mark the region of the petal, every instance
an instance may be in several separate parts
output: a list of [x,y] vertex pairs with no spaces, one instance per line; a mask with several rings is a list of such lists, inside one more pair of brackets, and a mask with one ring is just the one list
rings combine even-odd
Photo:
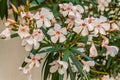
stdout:
[[54,18],[54,16],[52,12],[49,12],[48,15],[46,15],[49,20],[55,19]]
[[40,64],[38,60],[35,61],[35,66],[38,67],[40,66]]
[[44,22],[44,26],[46,27],[50,27],[51,26],[51,22],[47,19],[45,19]]
[[50,72],[53,73],[57,71],[58,70],[58,66],[51,66],[50,68]]
[[47,34],[51,36],[55,35],[55,31],[53,29],[49,29],[47,33]]
[[117,24],[113,23],[112,22],[112,27],[111,25],[112,29],[120,30],[119,29],[119,28]]
[[28,58],[25,58],[25,62],[30,63],[32,60]]
[[97,35],[98,33],[98,29],[96,27],[94,30],[94,35]]
[[34,49],[38,49],[40,45],[40,43],[36,40],[34,38]]
[[39,12],[37,12],[33,17],[33,18],[38,19],[40,18]]
[[95,62],[93,61],[87,61],[89,65],[90,66],[94,66],[95,64]]
[[106,33],[104,29],[102,28],[100,28],[99,32],[104,35],[106,35]]
[[81,33],[82,37],[83,36],[89,35],[87,34],[89,33],[87,27],[84,27]]
[[104,24],[101,24],[105,31],[111,30],[110,29],[110,24],[106,23],[102,23]]
[[58,71],[58,73],[62,75],[63,74],[67,71],[63,68],[59,68]]
[[90,71],[90,67],[85,65],[83,66],[83,70],[84,70],[88,72]]
[[93,31],[94,30],[94,26],[92,24],[88,24],[88,29],[89,31]]
[[100,16],[100,22],[106,22],[107,20],[107,18],[103,16]]
[[27,44],[26,46],[25,44],[25,50],[27,51],[31,51],[32,49],[32,45]]
[[37,26],[39,29],[42,25],[43,27],[43,21],[42,20],[37,20],[39,21],[36,21]]
[[58,36],[52,36],[51,39],[52,42],[55,43],[58,41]]
[[29,64],[29,68],[32,69],[34,67],[35,63],[36,62],[32,62]]
[[60,31],[63,33],[61,34],[67,35],[67,29],[66,28],[62,28]]
[[62,67],[66,70],[68,67],[68,63],[64,61],[62,66],[64,66]]
[[73,30],[75,32],[78,34],[81,32],[82,28],[81,26],[79,27],[74,27]]
[[115,46],[108,46],[111,48],[107,49],[110,51],[110,55],[113,57],[115,57],[116,54],[117,56],[119,49],[119,48]]
[[92,57],[97,57],[98,55],[97,50],[93,42],[90,49],[90,53],[89,56]]
[[58,24],[55,24],[54,26],[54,30],[59,31],[61,28],[62,27]]
[[66,39],[66,37],[62,34],[61,33],[59,40],[60,43],[65,41]]

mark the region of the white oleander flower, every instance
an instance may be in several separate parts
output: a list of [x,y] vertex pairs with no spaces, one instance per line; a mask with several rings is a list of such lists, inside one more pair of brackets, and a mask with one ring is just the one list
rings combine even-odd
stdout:
[[71,3],[68,4],[66,3],[62,4],[59,4],[60,10],[60,12],[65,18],[68,14],[68,16],[75,15],[77,17],[81,18],[81,16],[82,18],[81,13],[85,12],[84,11],[83,7],[79,5],[75,5],[75,6]]
[[20,25],[17,33],[18,33],[18,34],[21,38],[22,39],[27,37],[30,36],[29,30],[29,26],[24,26]]
[[59,4],[60,9],[60,13],[63,14],[64,18],[65,17],[68,15],[69,15],[70,12],[72,12],[73,4],[71,3],[68,4],[66,3],[62,4]]
[[98,10],[104,11],[105,7],[108,7],[110,2],[112,1],[110,0],[98,0]]
[[73,31],[77,33],[78,34],[82,34],[80,35],[85,36],[89,34],[88,27],[86,23],[82,20],[78,21],[77,21],[74,28],[73,27]]
[[49,29],[47,33],[47,34],[51,36],[51,40],[54,44],[55,43],[59,40],[60,43],[65,41],[66,40],[66,36],[64,35],[67,35],[67,29],[65,28],[60,28],[62,27],[58,24],[56,24],[55,23],[54,28]]
[[40,54],[32,55],[34,54],[30,53],[30,58],[25,58],[25,62],[29,63],[29,67],[32,68],[35,66],[35,67],[39,67],[40,66],[40,62],[41,58]]
[[94,61],[83,61],[82,59],[83,66],[83,70],[87,71],[88,73],[90,71],[90,67],[92,67],[96,64],[95,63]]
[[68,67],[68,63],[64,61],[57,60],[55,61],[54,61],[48,65],[51,65],[50,70],[51,73],[53,73],[57,71],[57,69],[59,74],[64,74],[66,71]]
[[38,29],[34,29],[33,32],[32,36],[33,36],[36,41],[42,41],[44,37],[42,30]]
[[93,42],[91,45],[90,52],[89,56],[92,57],[97,57],[98,55],[97,49],[96,48]]
[[5,38],[7,40],[11,38],[11,35],[10,28],[7,28],[0,33],[0,37]]
[[52,12],[50,12],[50,10],[46,8],[42,8],[40,12],[37,12],[34,16],[34,17],[36,20],[37,27],[39,28],[43,26],[46,27],[50,27],[51,25],[51,20],[55,19],[54,18],[54,16]]
[[106,31],[110,30],[110,24],[106,23],[107,19],[106,17],[102,16],[99,17],[101,18],[96,19],[92,24],[94,27],[95,25],[94,30],[94,35],[97,35],[99,33],[105,35],[106,35]]

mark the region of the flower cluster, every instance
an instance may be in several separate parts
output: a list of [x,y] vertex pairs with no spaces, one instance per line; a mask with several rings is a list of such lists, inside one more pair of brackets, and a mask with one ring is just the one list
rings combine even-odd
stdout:
[[[119,31],[119,26],[114,22],[116,21],[107,19],[107,17],[100,15],[102,16],[96,17],[91,17],[89,16],[85,17],[81,16],[84,14],[85,9],[80,5],[74,5],[71,3],[62,3],[64,4],[59,4],[59,9],[60,15],[65,18],[64,19],[59,17],[56,19],[51,9],[45,7],[40,9],[40,11],[39,11],[34,14],[29,11],[26,11],[22,6],[19,15],[21,16],[22,20],[18,20],[18,22],[11,19],[8,19],[6,23],[5,24],[7,27],[4,31],[0,33],[0,37],[6,39],[6,40],[14,37],[19,36],[22,41],[21,45],[30,53],[28,57],[26,58],[21,68],[19,69],[25,74],[27,74],[29,79],[31,79],[31,70],[35,67],[39,67],[42,60],[45,59],[45,61],[43,67],[51,72],[42,72],[48,76],[49,78],[49,75],[56,74],[58,71],[58,75],[63,75],[66,73],[72,75],[75,73],[75,76],[81,72],[83,74],[82,75],[86,76],[85,70],[86,72],[95,71],[92,69],[98,69],[95,67],[100,65],[100,63],[95,60],[101,56],[101,48],[105,50],[102,52],[102,56],[104,53],[107,60],[109,56],[114,57],[118,54],[119,48],[111,43],[111,38],[109,37],[115,36],[113,32]],[[104,10],[104,8],[108,6],[108,3],[112,0],[98,0],[98,7],[100,10]],[[105,76],[103,80],[108,80],[109,76],[107,77]],[[42,57],[41,54],[45,53],[45,57]],[[16,8],[14,6],[14,11],[18,12]],[[71,76],[72,80],[75,77]],[[105,3],[103,2],[106,1]],[[10,32],[13,31],[15,32]]]

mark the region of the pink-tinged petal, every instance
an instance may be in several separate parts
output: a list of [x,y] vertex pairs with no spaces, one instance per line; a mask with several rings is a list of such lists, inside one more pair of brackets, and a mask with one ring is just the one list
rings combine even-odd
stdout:
[[39,27],[43,26],[43,21],[41,20],[37,20],[36,23],[38,28],[41,28]]
[[26,44],[25,47],[26,52],[27,51],[31,51],[33,46],[33,45]]
[[46,15],[49,20],[55,19],[54,18],[54,16],[52,12],[50,12]]
[[86,27],[84,27],[81,33],[82,36],[87,36],[89,32],[88,33],[88,28]]
[[58,24],[55,24],[54,26],[54,30],[59,31],[61,28],[62,27]]
[[35,67],[39,67],[40,65],[39,61],[37,59],[35,62]]
[[56,64],[56,61],[54,61],[48,65],[52,65],[51,66]]
[[78,34],[81,32],[82,28],[81,26],[79,27],[74,27],[73,30],[75,32]]
[[47,34],[51,36],[55,35],[55,31],[53,29],[49,29],[47,33]]
[[68,66],[68,63],[64,61],[63,60],[63,65],[62,65],[65,70],[67,70]]
[[68,16],[75,16],[74,12],[70,11],[72,12],[69,12]]
[[111,30],[110,29],[110,24],[107,23],[103,23],[101,24],[105,31]]
[[105,46],[107,49],[106,55],[111,55],[109,56],[115,57],[116,54],[117,56],[119,49],[119,48],[115,46]]
[[29,66],[31,69],[35,66],[35,62],[31,62],[29,65]]
[[65,18],[68,14],[68,11],[61,11],[61,12]]
[[111,29],[119,30],[119,28],[117,24],[113,23],[112,23],[111,27],[113,28]]
[[63,74],[67,71],[63,68],[59,68],[58,71],[58,73],[62,75]]
[[57,71],[58,70],[58,66],[51,66],[50,68],[50,72],[53,73]]
[[89,31],[93,31],[94,30],[94,26],[92,24],[88,24],[88,29]]
[[32,60],[28,58],[25,58],[25,62],[30,63]]
[[97,35],[98,33],[99,32],[97,28],[95,28],[94,31],[94,35]]
[[55,43],[58,41],[58,36],[52,36],[51,39],[52,42]]
[[109,39],[107,37],[103,36],[102,35],[103,41],[102,42],[102,46],[108,45],[109,43]]
[[26,13],[24,12],[22,12],[20,13],[22,18],[26,16]]
[[84,11],[83,7],[79,5],[76,5],[77,9],[79,12],[79,13],[83,13]]
[[99,31],[101,34],[106,35],[106,33],[104,29],[102,28],[100,28]]
[[44,26],[46,27],[50,27],[51,26],[51,22],[47,19],[45,19],[44,22]]
[[24,39],[23,38],[21,45],[24,46],[27,44],[26,40]]
[[7,28],[0,33],[0,37],[5,38],[7,40],[11,38],[11,33],[9,28]]
[[67,39],[66,38],[62,33],[59,38],[59,42],[63,42]]
[[38,19],[40,18],[40,15],[38,11],[33,17],[33,18]]
[[90,71],[90,67],[86,65],[84,65],[83,67],[83,71],[84,70],[88,72]]
[[95,62],[93,61],[87,61],[89,65],[90,66],[94,66],[95,64]]
[[92,57],[97,57],[98,55],[97,50],[93,42],[90,49],[90,53],[89,56]]
[[34,42],[32,37],[29,37],[25,39],[26,41],[29,45],[33,45]]
[[103,16],[100,16],[100,21],[102,22],[106,22],[107,20],[107,18]]
[[37,54],[36,53],[35,58],[39,60],[41,57],[41,55],[40,54]]
[[40,45],[40,43],[38,41],[34,40],[34,49],[38,49]]

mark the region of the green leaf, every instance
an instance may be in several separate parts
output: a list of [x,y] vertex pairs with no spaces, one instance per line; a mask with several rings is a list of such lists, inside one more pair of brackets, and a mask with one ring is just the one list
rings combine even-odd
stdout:
[[51,48],[52,47],[45,49],[38,52],[39,53],[43,53],[50,52],[51,53],[56,52],[62,50],[64,50],[64,48],[55,48],[53,47]]
[[14,34],[13,35],[12,33],[11,38],[14,38],[20,36],[16,33]]
[[1,0],[0,3],[0,16],[2,20],[4,17],[5,15],[7,19],[8,15],[8,11],[7,0]]
[[64,53],[64,55],[62,59],[64,61],[68,62],[69,57],[71,52],[67,49]]
[[71,80],[75,80],[75,73],[73,73],[71,69],[70,62],[68,64],[68,69],[70,76]]
[[[82,53],[82,52],[74,48],[73,49],[72,47],[71,52],[78,54],[76,55],[81,55]],[[94,61],[94,60],[86,55],[82,56],[88,60],[93,61]],[[97,65],[99,64],[95,61],[95,62]]]
[[[12,4],[17,8],[18,8],[18,0],[11,0]],[[18,19],[18,14],[17,13],[13,11],[15,21],[19,20]]]
[[[85,80],[88,80],[86,72],[82,69],[82,65],[75,57],[71,56],[71,58],[77,68],[81,75],[82,75],[87,79]],[[81,76],[81,77],[82,77],[83,76]]]

